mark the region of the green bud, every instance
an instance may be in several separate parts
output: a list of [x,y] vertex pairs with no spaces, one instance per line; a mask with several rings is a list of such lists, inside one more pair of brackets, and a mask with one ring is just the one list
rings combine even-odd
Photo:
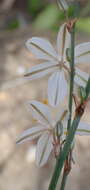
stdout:
[[90,75],[89,78],[87,82],[87,84],[85,90],[86,94],[85,99],[87,99],[90,95]]
[[66,50],[66,56],[68,61],[70,62],[71,60],[71,50],[72,49],[68,48]]
[[86,95],[86,92],[84,87],[80,86],[79,88],[79,92],[81,100],[81,102],[85,99]]
[[67,0],[58,0],[58,4],[60,8],[61,9],[65,11],[68,9],[68,5],[66,1]]
[[78,2],[73,2],[69,4],[69,7],[67,11],[68,18],[72,18],[71,19],[79,17],[80,10],[80,6]]
[[57,137],[58,137],[62,136],[63,132],[63,125],[61,121],[58,121],[56,125],[56,133]]

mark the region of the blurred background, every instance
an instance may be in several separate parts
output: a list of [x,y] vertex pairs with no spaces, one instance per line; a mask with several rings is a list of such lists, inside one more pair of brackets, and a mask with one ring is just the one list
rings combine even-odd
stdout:
[[[32,126],[33,122],[32,118],[26,107],[25,103],[31,99],[35,99],[46,102],[45,101],[47,95],[45,88],[47,88],[47,84],[48,76],[42,80],[33,81],[25,84],[24,85],[21,81],[21,85],[16,79],[21,75],[30,67],[34,65],[37,61],[33,55],[26,49],[25,44],[26,40],[32,36],[40,36],[48,38],[55,46],[55,41],[58,30],[60,25],[64,22],[65,18],[64,14],[59,8],[56,1],[54,0],[0,0],[0,117],[0,183],[0,190],[44,190],[48,189],[48,185],[51,177],[55,162],[51,157],[47,164],[42,168],[38,168],[35,163],[35,158],[36,142],[28,142],[24,144],[20,145],[16,145],[16,138],[23,130],[28,128]],[[66,190],[90,190],[90,137],[77,137],[76,140],[75,150],[76,160],[76,164],[72,166],[72,170],[70,175],[68,179]],[[78,1],[80,8],[80,18],[77,24],[76,29],[77,33],[76,38],[76,43],[90,41],[90,0],[80,0]],[[90,123],[90,103],[89,103],[83,119],[89,123]],[[90,66],[85,64],[82,68],[90,74]]]

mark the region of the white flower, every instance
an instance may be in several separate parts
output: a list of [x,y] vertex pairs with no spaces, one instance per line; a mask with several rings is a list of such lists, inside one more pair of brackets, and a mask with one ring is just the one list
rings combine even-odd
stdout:
[[[49,107],[48,106],[37,101],[30,101],[28,105],[29,105],[30,111],[32,115],[37,121],[38,122],[36,126],[32,127],[31,128],[24,131],[19,137],[17,141],[17,143],[21,143],[26,141],[28,140],[32,140],[38,137],[40,137],[37,143],[36,154],[36,161],[37,165],[42,166],[46,163],[53,149],[54,152],[54,144],[53,144],[56,137],[56,130],[58,121],[61,122],[62,122],[63,130],[64,130],[62,134],[62,130],[60,127],[59,135],[63,135],[65,138],[65,134],[67,134],[66,125],[67,119],[68,119],[67,115],[67,111],[62,109],[61,110],[57,117],[53,120],[52,117],[52,115]],[[84,123],[80,122],[79,127],[77,131],[77,134],[82,134],[80,133],[87,134],[89,131],[90,133],[90,125],[88,125]],[[59,149],[60,151],[60,146]]]
[[[53,145],[55,137],[55,129],[57,121],[58,118],[57,118],[54,120],[53,120],[50,108],[48,106],[37,101],[32,101],[28,102],[29,109],[33,117],[33,118],[37,120],[37,122],[36,126],[32,127],[31,128],[24,131],[19,137],[17,141],[17,143],[21,143],[26,141],[28,140],[32,140],[40,136],[40,137],[37,144],[36,153],[36,161],[37,165],[42,166],[46,163],[49,157],[49,156],[53,149]],[[65,117],[62,118],[62,116],[64,112],[64,110],[63,109],[59,115],[59,121],[61,118],[64,122]]]
[[[56,51],[48,40],[38,37],[33,37],[26,42],[26,45],[29,50],[39,59],[44,60],[44,62],[35,66],[34,66],[27,71],[25,75],[29,80],[40,78],[50,73],[52,73],[51,77],[49,78],[48,85],[48,95],[49,103],[53,106],[58,106],[58,104],[62,102],[67,94],[67,78],[66,74],[70,72],[70,68],[69,63],[66,56],[66,49],[70,47],[70,34],[67,29],[66,24],[63,24],[60,28],[60,30],[57,37],[57,43],[56,45],[57,51]],[[75,51],[75,61],[77,67],[78,63],[89,63],[90,61],[90,42],[82,44],[76,46]],[[84,86],[87,84],[85,83],[88,79],[88,74],[82,71],[76,67],[76,71],[75,82],[79,85]]]

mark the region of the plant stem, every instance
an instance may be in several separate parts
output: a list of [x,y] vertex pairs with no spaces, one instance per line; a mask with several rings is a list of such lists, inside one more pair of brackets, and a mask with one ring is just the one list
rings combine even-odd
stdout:
[[[72,93],[73,95],[74,83],[74,77],[75,73],[74,62],[74,53],[75,39],[75,24],[74,24],[71,31],[71,58],[70,67],[71,71],[70,74],[70,84],[69,99],[69,106],[68,104],[69,112],[69,117],[67,126],[67,130],[69,131],[71,126],[72,114],[72,110],[73,100]],[[60,190],[64,190],[65,187],[68,174],[65,172],[63,174],[62,183],[61,181],[61,186]]]
[[[77,128],[78,126],[79,120],[80,122],[80,117],[78,116],[75,118],[72,124],[72,127],[71,125],[72,115],[72,111],[73,97],[72,97],[74,85],[74,77],[75,73],[74,68],[74,48],[75,28],[75,24],[74,24],[71,30],[71,67],[70,65],[71,70],[70,75],[70,84],[69,101],[69,115],[70,113],[67,126],[67,129],[69,132],[68,136],[67,134],[66,142],[63,149],[58,158],[54,172],[49,188],[49,190],[55,190],[56,188],[56,184],[57,186],[58,179],[60,175],[65,161],[70,149],[71,145],[72,142]],[[63,176],[63,178],[61,184],[61,190],[64,190],[66,182],[67,177],[65,173]]]
[[73,97],[72,97],[74,86],[74,77],[75,73],[74,64],[74,53],[75,39],[75,24],[74,24],[71,31],[71,59],[70,66],[71,70],[70,75],[70,84],[69,99],[69,117],[67,127],[68,131],[71,125],[72,113],[72,109]]
[[[56,188],[57,183],[63,167],[64,163],[69,152],[71,147],[71,144],[74,138],[76,131],[78,127],[78,125],[82,116],[84,112],[82,114],[81,112],[77,114],[77,111],[76,114],[71,126],[71,128],[70,128],[66,139],[66,143],[64,145],[62,152],[60,153],[56,163],[56,166],[52,177],[51,182],[49,186],[49,189],[47,190],[55,190]],[[86,87],[86,95],[85,100],[88,100],[88,98],[90,94],[90,79],[89,77]],[[65,185],[64,186],[65,188]]]
[[75,134],[76,131],[82,115],[78,115],[80,116],[76,116],[75,119],[74,119],[68,135],[67,134],[66,142],[62,151],[59,155],[56,165],[53,176],[52,177],[51,182],[49,186],[49,190],[55,190],[56,188],[57,183],[63,167],[65,161],[70,149],[72,141],[73,141]]
[[[70,84],[69,99],[69,107],[68,105],[69,109],[69,117],[67,126],[67,130],[69,130],[71,126],[72,115],[72,111],[73,97],[72,97],[74,86],[74,77],[75,73],[74,64],[74,52],[75,38],[75,25],[74,25],[71,31],[71,57],[70,70],[71,68],[70,77]],[[64,171],[62,180],[60,190],[64,190],[65,188],[67,178],[68,174],[65,172]]]
[[68,175],[65,171],[63,174],[61,185],[60,188],[60,190],[64,190],[65,188],[66,183]]

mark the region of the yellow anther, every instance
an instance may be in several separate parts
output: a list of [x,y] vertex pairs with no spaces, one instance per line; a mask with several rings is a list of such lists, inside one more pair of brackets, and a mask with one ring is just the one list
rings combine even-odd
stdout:
[[35,123],[38,121],[36,119],[32,119],[32,122]]
[[64,135],[68,135],[68,132],[66,131],[65,130]]
[[48,101],[49,100],[45,99],[41,102],[44,104],[48,105]]

